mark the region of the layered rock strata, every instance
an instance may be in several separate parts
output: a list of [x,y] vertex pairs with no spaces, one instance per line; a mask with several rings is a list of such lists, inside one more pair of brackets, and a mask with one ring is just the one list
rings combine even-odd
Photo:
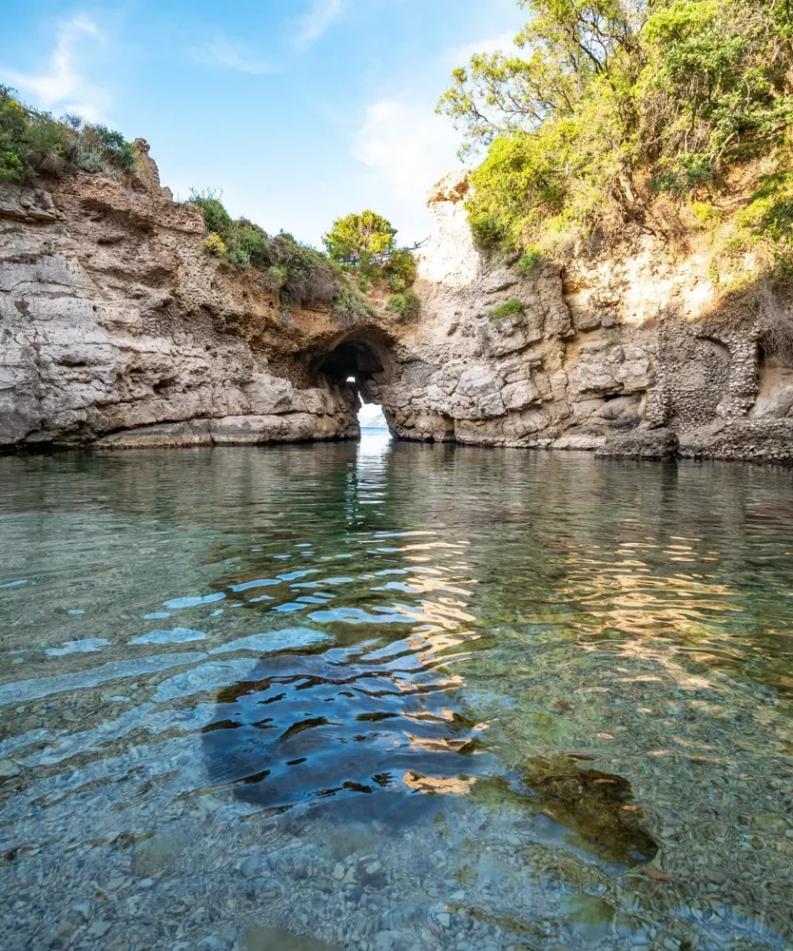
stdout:
[[719,295],[706,249],[677,254],[648,233],[597,254],[573,255],[564,267],[541,260],[529,268],[513,259],[488,261],[474,247],[464,214],[465,180],[457,176],[440,184],[430,200],[437,226],[419,261],[420,318],[403,323],[377,298],[371,315],[337,317],[330,308],[285,308],[254,269],[243,271],[203,250],[205,229],[198,209],[174,202],[140,142],[140,171],[126,182],[80,173],[40,182],[36,188],[2,186],[0,193],[0,446],[91,445],[110,447],[225,444],[356,437],[358,395],[382,404],[391,428],[400,438],[536,448],[593,449],[605,454],[662,458],[675,455],[793,462],[793,365],[765,342],[763,305],[783,309],[783,302],[749,294],[736,317]]
[[205,227],[200,212],[192,206],[173,202],[169,191],[160,187],[154,163],[145,163],[131,184],[77,172],[37,188],[1,187],[0,199],[0,446],[79,445],[93,443],[115,447],[138,445],[197,445],[347,437],[357,435],[354,394],[334,386],[310,386],[299,364],[292,366],[290,352],[294,347],[287,320],[321,329],[330,315],[300,313],[288,316],[254,273],[240,271],[204,252]]

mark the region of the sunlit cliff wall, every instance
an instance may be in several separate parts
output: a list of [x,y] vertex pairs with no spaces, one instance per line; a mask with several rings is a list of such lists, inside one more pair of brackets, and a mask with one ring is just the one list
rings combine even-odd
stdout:
[[[376,299],[372,315],[341,319],[327,309],[285,308],[253,271],[241,271],[203,251],[204,225],[198,209],[174,202],[147,156],[132,184],[78,172],[29,187],[0,186],[0,446],[9,448],[95,444],[100,446],[199,445],[355,437],[356,390],[328,371],[326,357],[344,342],[369,355],[360,365],[357,386],[369,400],[382,403],[393,432],[404,438],[540,448],[580,449],[639,456],[689,455],[793,462],[793,369],[788,358],[766,345],[764,306],[786,311],[787,303],[758,293],[727,301],[713,284],[707,246],[673,251],[652,235],[635,235],[600,253],[572,253],[562,265],[544,260],[523,274],[512,259],[487,260],[474,248],[464,215],[466,181],[457,175],[441,182],[430,197],[437,228],[421,253],[416,291],[422,304],[419,318],[401,322]],[[516,312],[498,317],[498,307],[508,301]]]

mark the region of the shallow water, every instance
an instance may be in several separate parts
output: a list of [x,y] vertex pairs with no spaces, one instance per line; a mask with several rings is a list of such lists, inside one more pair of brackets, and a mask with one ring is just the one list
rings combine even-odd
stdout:
[[0,458],[0,929],[6,949],[29,948],[537,948],[786,948],[793,943],[793,480],[791,471],[725,464],[661,464],[595,460],[592,456],[397,444],[373,432],[356,444]]

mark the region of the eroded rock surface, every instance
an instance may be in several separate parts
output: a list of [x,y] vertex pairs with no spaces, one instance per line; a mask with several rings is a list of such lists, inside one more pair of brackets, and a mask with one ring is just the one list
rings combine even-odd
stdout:
[[[675,255],[658,240],[646,235],[603,257],[572,257],[563,268],[542,260],[525,275],[513,260],[487,263],[476,251],[466,231],[461,180],[453,177],[437,187],[430,199],[440,226],[420,260],[418,290],[422,303],[422,318],[399,339],[407,353],[377,380],[376,392],[395,431],[403,437],[534,448],[595,449],[603,454],[660,458],[677,455],[780,461],[793,461],[793,371],[781,356],[765,355],[761,317],[750,297],[742,314],[722,314],[707,254]],[[519,301],[521,312],[498,318],[499,305]]]
[[92,443],[112,446],[188,445],[343,437],[357,434],[352,393],[334,386],[311,386],[298,365],[289,363],[294,343],[287,320],[321,329],[328,315],[285,315],[254,273],[242,273],[203,252],[204,222],[195,207],[174,204],[149,164],[135,180],[136,189],[96,176],[77,174],[49,183],[49,190],[3,186],[0,198],[0,446]]
[[[767,348],[755,299],[748,297],[742,313],[724,313],[705,249],[675,254],[655,236],[635,236],[607,252],[571,255],[564,267],[542,260],[524,274],[514,260],[486,260],[475,250],[464,214],[465,180],[453,176],[436,186],[430,201],[438,226],[419,263],[420,318],[402,323],[377,299],[371,316],[339,318],[328,309],[284,309],[255,270],[241,271],[203,251],[204,225],[196,208],[175,203],[160,181],[144,142],[139,144],[142,170],[127,184],[79,172],[34,188],[2,187],[0,197],[0,447],[93,444],[109,447],[199,445],[355,437],[358,391],[369,401],[382,403],[390,426],[402,438],[536,448],[591,449],[608,455],[713,457],[793,462],[793,368],[789,359]],[[497,317],[501,305],[513,312]]]

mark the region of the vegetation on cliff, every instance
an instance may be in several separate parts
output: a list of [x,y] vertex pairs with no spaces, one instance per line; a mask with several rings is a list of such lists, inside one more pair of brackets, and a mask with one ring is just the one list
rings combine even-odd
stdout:
[[400,319],[407,320],[416,317],[419,311],[419,300],[411,289],[416,277],[416,261],[410,249],[396,246],[397,229],[384,217],[368,209],[360,213],[352,213],[335,221],[323,240],[329,256],[343,268],[355,275],[359,287],[365,291],[383,286],[393,292],[387,303],[387,308]]
[[316,306],[329,305],[335,302],[350,290],[340,269],[325,255],[313,248],[298,241],[286,231],[270,236],[259,226],[244,218],[233,220],[214,191],[198,192],[194,191],[188,201],[201,209],[208,232],[203,248],[210,253],[225,258],[240,269],[254,268],[262,273],[270,289],[279,294],[284,304]]
[[475,237],[484,248],[528,249],[527,268],[539,253],[553,253],[581,234],[608,236],[629,222],[660,235],[674,231],[676,214],[683,208],[697,227],[717,226],[719,196],[737,188],[735,178],[747,163],[763,163],[759,185],[737,221],[732,251],[751,245],[767,254],[775,270],[789,268],[793,206],[789,135],[793,113],[793,6],[786,0],[749,3],[744,0],[517,0],[531,14],[511,53],[478,54],[453,73],[453,83],[438,105],[467,134],[467,148],[485,147],[488,154],[472,174],[468,211]]
[[66,116],[59,121],[47,113],[31,109],[23,105],[8,87],[0,85],[0,182],[27,182],[42,173],[57,174],[73,167],[89,172],[132,171],[135,166],[135,148],[121,134],[102,125],[85,124],[78,116]]
[[341,265],[367,272],[394,250],[396,230],[387,219],[371,210],[367,209],[360,213],[352,213],[335,221],[330,230],[323,238],[323,242],[330,257]]
[[324,239],[327,254],[300,242],[284,231],[272,236],[246,218],[233,220],[214,191],[193,192],[188,201],[201,209],[208,233],[203,246],[208,253],[225,258],[240,269],[254,268],[261,272],[270,289],[279,294],[284,305],[330,306],[339,319],[364,317],[373,311],[364,293],[384,282],[395,293],[387,306],[401,317],[415,316],[418,301],[408,288],[415,278],[415,262],[410,252],[395,246],[396,229],[383,217],[369,210],[338,219]]
[[364,283],[384,280],[394,292],[402,292],[414,282],[416,274],[415,260],[409,249],[397,246],[395,238],[397,230],[387,219],[368,209],[360,213],[352,213],[335,221],[329,231],[322,239],[330,258],[346,269],[355,272]]
[[511,298],[492,309],[489,314],[490,318],[496,320],[513,316],[517,316],[523,313],[524,309],[523,303],[519,299]]

